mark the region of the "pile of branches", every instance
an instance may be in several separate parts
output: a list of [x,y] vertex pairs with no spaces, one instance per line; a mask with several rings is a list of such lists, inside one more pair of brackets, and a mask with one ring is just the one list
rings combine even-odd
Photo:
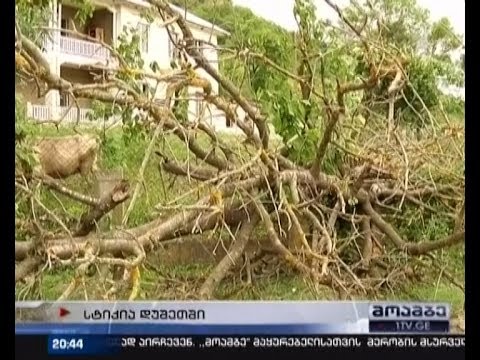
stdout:
[[[336,128],[344,125],[346,116],[345,98],[348,94],[375,88],[384,78],[391,81],[390,93],[406,78],[402,62],[391,61],[390,69],[371,60],[369,77],[352,83],[337,82],[336,94],[331,98],[311,88],[318,101],[324,101],[326,125],[313,162],[305,166],[298,165],[271,145],[268,120],[230,81],[215,69],[195,46],[194,37],[182,16],[162,0],[148,0],[165,20],[167,29],[174,21],[182,31],[184,41],[178,48],[221,85],[228,98],[214,93],[209,81],[188,67],[158,74],[130,68],[110,46],[111,53],[118,57],[119,67],[112,76],[100,83],[84,85],[72,83],[52,73],[40,49],[16,28],[16,67],[33,77],[44,90],[57,90],[76,98],[90,99],[123,106],[133,106],[149,114],[149,123],[144,125],[154,129],[153,143],[162,133],[173,133],[203,165],[181,163],[162,155],[161,167],[166,172],[198,181],[199,187],[188,192],[193,193],[201,189],[206,195],[194,204],[180,205],[188,193],[167,206],[160,206],[170,214],[137,227],[100,233],[92,225],[115,206],[131,195],[127,185],[120,188],[121,196],[105,206],[104,200],[91,199],[88,219],[74,232],[64,225],[60,235],[50,236],[39,230],[34,240],[15,242],[16,282],[21,281],[30,274],[45,268],[68,265],[77,267],[76,276],[61,298],[68,298],[92,264],[108,264],[128,269],[132,283],[131,300],[138,295],[140,268],[148,252],[154,251],[165,241],[224,229],[232,239],[228,253],[205,280],[198,293],[199,298],[214,298],[216,287],[242,258],[248,246],[257,246],[261,252],[276,256],[284,264],[312,279],[316,284],[331,287],[345,297],[356,289],[365,289],[371,267],[388,266],[375,252],[396,251],[411,257],[463,243],[464,231],[460,224],[449,237],[430,241],[403,238],[382,212],[386,209],[400,209],[408,202],[427,209],[426,199],[437,198],[441,201],[449,201],[453,219],[464,214],[455,210],[461,208],[463,179],[448,178],[449,186],[421,175],[421,170],[430,160],[428,146],[394,130],[385,120],[385,131],[369,137],[369,141],[348,154],[353,161],[346,161],[340,174],[330,174],[322,170],[328,147],[337,146],[332,139]],[[207,124],[201,121],[188,125],[178,120],[172,110],[173,95],[180,89],[187,86],[202,87],[204,100],[225,112],[228,119],[239,127],[247,137],[251,156],[240,156]],[[130,87],[116,75],[127,71],[168,85],[166,104],[160,104],[151,101]],[[85,198],[49,179],[42,179],[41,184],[85,203]],[[195,138],[200,131],[210,138],[215,151],[205,149]],[[369,48],[361,33],[346,21],[338,8],[332,5],[363,43],[367,53]],[[433,147],[450,140],[453,135],[443,132],[433,142]],[[383,154],[376,152],[376,146],[384,143],[387,136],[392,138]],[[254,125],[236,115],[235,106],[240,106]],[[351,236],[339,240],[338,229],[348,229]],[[17,181],[17,191],[29,192],[29,185]],[[303,87],[309,87],[308,79],[292,76]],[[134,190],[130,207],[134,205],[139,189],[139,184]],[[345,255],[354,251],[353,261]],[[258,239],[259,228],[264,235]]]

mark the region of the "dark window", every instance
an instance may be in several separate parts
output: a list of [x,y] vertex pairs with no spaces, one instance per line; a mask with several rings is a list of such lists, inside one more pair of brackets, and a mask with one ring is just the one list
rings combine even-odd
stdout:
[[60,106],[64,107],[68,107],[70,105],[70,101],[69,96],[68,94],[60,94]]
[[[67,24],[67,20],[63,18],[61,20],[61,29],[68,29]],[[61,34],[61,36],[66,36],[66,32],[62,31]]]

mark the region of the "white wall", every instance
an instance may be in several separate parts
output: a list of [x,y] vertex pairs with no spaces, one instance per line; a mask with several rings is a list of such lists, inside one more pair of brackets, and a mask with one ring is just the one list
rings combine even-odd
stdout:
[[[145,62],[145,71],[151,71],[150,64],[155,60],[161,69],[170,69],[169,44],[170,40],[166,29],[163,25],[163,20],[159,18],[150,24],[149,35],[149,44],[148,51],[142,55]],[[123,6],[120,8],[119,21],[119,26],[118,33],[120,34],[125,26],[130,27],[136,27],[139,22],[146,23],[146,20],[141,17],[143,9]],[[196,29],[192,26],[191,30],[196,39],[210,42],[214,45],[218,44],[216,36],[208,32]],[[208,46],[210,49],[205,49],[204,54],[211,63],[214,68],[218,70],[218,55],[214,46]],[[218,83],[211,78],[203,69],[199,69],[198,72],[200,76],[209,80],[212,84],[213,91],[218,94]],[[165,84],[159,87],[156,96],[160,98],[165,96],[166,87]],[[193,98],[198,89],[189,89],[189,93]],[[174,29],[181,36],[181,31],[175,24]],[[193,102],[191,105],[191,111],[195,112],[196,106]],[[155,82],[151,81],[151,86],[156,86]]]
[[[150,24],[149,37],[149,48],[147,53],[143,54],[143,58],[145,62],[145,71],[150,71],[150,64],[155,60],[162,69],[170,69],[169,45],[170,39],[161,19],[157,19]],[[202,46],[202,51],[205,57],[216,70],[219,71],[218,53],[215,47],[217,44],[217,35],[212,33],[211,29],[201,29],[193,24],[190,28],[195,39],[203,41],[207,43]],[[139,22],[145,22],[141,15],[142,11],[140,8],[136,9],[130,7],[122,6],[119,15],[119,21],[120,27],[117,32],[120,33],[124,26],[132,27],[136,27]],[[225,128],[225,115],[219,110],[212,105],[202,104],[205,108],[202,119],[216,128]],[[188,90],[188,96],[190,100],[188,108],[188,117],[191,122],[196,121],[199,117],[197,99],[197,93],[203,91],[198,88],[190,87]],[[219,90],[219,85],[213,78],[202,69],[196,69],[199,76],[208,80],[212,85],[212,91],[217,95]],[[157,87],[156,98],[164,98],[166,93],[166,84],[161,84]],[[172,26],[177,34],[182,38],[182,33],[176,24]],[[149,86],[156,87],[155,81],[151,81]]]
[[[161,26],[161,19],[156,19],[150,26],[149,31],[148,52],[141,54],[144,61],[144,70],[148,72],[152,72],[150,66],[155,60],[161,69],[168,69],[170,61],[168,51],[168,35],[166,29]],[[131,28],[131,27],[136,28],[139,22],[147,24],[146,20],[141,16],[142,10],[130,7],[122,6],[120,8],[118,24],[119,28],[117,30],[118,35],[122,34],[124,27]],[[166,84],[164,83],[158,85],[156,95],[156,97],[161,98],[165,97],[166,88]],[[155,88],[156,84],[157,85],[155,81],[149,81],[151,87]]]

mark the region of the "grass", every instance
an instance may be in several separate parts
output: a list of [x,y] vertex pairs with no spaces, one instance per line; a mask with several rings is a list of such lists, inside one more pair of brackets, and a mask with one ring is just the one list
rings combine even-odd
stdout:
[[[248,286],[239,279],[231,277],[220,286],[217,293],[217,299],[234,300],[323,300],[327,299],[334,300],[336,295],[330,290],[326,288],[316,292],[310,283],[300,276],[292,274],[281,274],[283,275],[266,277],[255,282],[255,286]],[[164,267],[160,266],[153,269],[148,267],[142,270],[141,292],[138,300],[175,300],[188,298],[192,296],[212,269],[212,265],[206,264],[192,264],[186,265]],[[41,280],[37,278],[36,290],[32,292],[40,295],[39,298],[52,300],[58,298],[63,292],[73,277],[73,269],[60,269],[44,275]],[[96,276],[87,279],[85,284],[89,297],[85,298],[85,290],[82,285],[70,296],[70,300],[102,299],[108,288],[107,283],[101,283]],[[17,299],[20,295],[21,288],[17,288]]]
[[400,300],[421,301],[444,302],[451,304],[453,313],[458,313],[463,311],[465,295],[461,290],[453,285],[446,283],[439,283],[438,286],[434,285],[425,286],[425,284],[420,284],[418,285],[412,284],[411,289],[407,289],[397,297]]
[[[216,298],[220,300],[290,300],[294,301],[315,300],[335,300],[336,296],[331,290],[325,287],[314,288],[311,282],[306,280],[300,275],[288,273],[268,276],[255,281],[254,286],[248,286],[237,277],[231,276],[222,283],[216,294]],[[184,265],[146,267],[142,270],[141,289],[138,300],[177,300],[192,299],[204,280],[212,269],[212,264],[190,264]],[[442,279],[437,283],[431,278],[422,283],[409,283],[392,293],[383,293],[375,300],[445,302],[451,304],[454,316],[463,312],[464,296],[462,291],[449,283],[446,279]],[[73,269],[66,268],[53,271],[39,278],[35,288],[26,299],[31,299],[33,294],[36,298],[53,300],[59,297],[73,277]],[[80,286],[70,298],[72,300],[88,300],[101,299],[110,286],[105,282],[99,281],[97,276],[86,279],[85,286]],[[374,300],[359,296],[356,300]],[[17,290],[17,298],[20,298],[20,286]],[[126,296],[128,292],[121,294]]]

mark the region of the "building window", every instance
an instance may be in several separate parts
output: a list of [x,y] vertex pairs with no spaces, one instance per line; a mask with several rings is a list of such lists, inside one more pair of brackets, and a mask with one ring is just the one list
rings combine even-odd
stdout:
[[60,94],[60,106],[62,107],[66,107],[70,106],[70,101],[69,94],[62,94],[64,93]]
[[148,51],[149,45],[149,25],[143,23],[139,23],[137,26],[138,35],[139,35],[140,46],[140,50],[145,53],[149,52]]
[[175,60],[180,60],[181,56],[180,55],[180,51],[179,47],[180,43],[180,38],[179,34],[174,32],[170,32],[169,49],[169,55],[170,59]]

